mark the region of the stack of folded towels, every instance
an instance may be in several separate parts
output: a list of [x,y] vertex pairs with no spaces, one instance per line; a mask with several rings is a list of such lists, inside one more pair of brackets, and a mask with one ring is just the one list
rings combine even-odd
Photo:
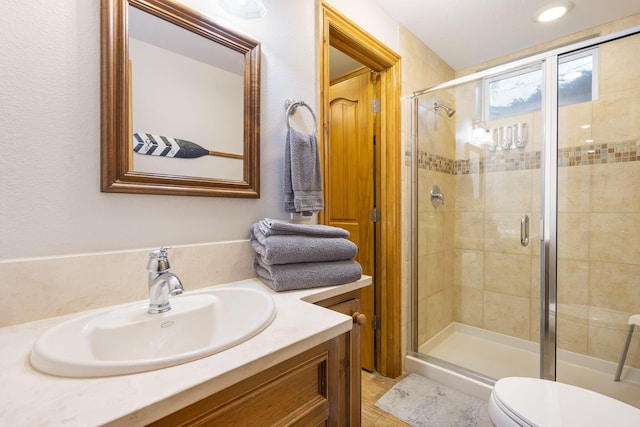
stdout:
[[347,239],[349,232],[340,228],[322,225],[295,224],[267,218],[253,225],[250,237],[250,243],[256,254],[254,265],[258,278],[274,290],[279,291],[345,284],[360,279],[362,272],[361,266],[351,259],[357,254],[357,246]]

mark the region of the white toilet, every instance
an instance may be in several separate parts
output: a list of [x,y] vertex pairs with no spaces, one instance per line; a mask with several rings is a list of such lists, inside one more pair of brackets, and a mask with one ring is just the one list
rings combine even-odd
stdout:
[[488,403],[488,409],[491,420],[497,427],[517,426],[564,427],[590,427],[623,426],[636,427],[640,426],[640,409],[601,394],[575,386],[542,379],[518,377],[508,377],[497,381]]

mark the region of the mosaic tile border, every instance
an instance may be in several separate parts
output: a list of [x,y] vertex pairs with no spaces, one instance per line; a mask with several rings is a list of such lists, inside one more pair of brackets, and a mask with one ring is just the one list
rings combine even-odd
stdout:
[[[541,152],[503,151],[485,151],[485,159],[465,159],[455,160],[421,150],[418,154],[418,168],[455,175],[541,169]],[[590,144],[558,149],[558,167],[567,167],[640,161],[640,140],[599,144]],[[410,157],[409,152],[404,153]]]
[[577,147],[572,147],[564,149],[559,149],[558,158],[558,166],[573,166],[615,163],[640,161],[640,140],[635,141],[626,141],[611,143],[585,145]]

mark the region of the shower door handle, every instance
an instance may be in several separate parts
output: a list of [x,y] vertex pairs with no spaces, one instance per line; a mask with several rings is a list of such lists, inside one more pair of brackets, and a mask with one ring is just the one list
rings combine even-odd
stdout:
[[529,240],[529,219],[528,215],[523,215],[521,218],[521,245],[524,247],[528,246]]

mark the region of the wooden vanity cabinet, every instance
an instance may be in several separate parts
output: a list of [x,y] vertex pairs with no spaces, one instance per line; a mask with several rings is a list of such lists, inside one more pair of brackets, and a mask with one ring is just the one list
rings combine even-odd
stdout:
[[350,292],[320,302],[316,304],[350,316],[355,320],[352,330],[338,337],[341,341],[339,348],[342,353],[339,359],[343,362],[339,367],[337,398],[335,402],[339,402],[338,406],[333,408],[337,415],[338,426],[360,426],[361,422],[361,328],[366,322],[366,317],[360,313],[360,290]]
[[358,321],[362,322],[362,317],[358,317],[360,291],[355,291],[317,303],[322,306],[354,317],[354,327],[351,331],[304,352],[275,366],[188,406],[155,422],[150,426],[290,426],[360,426],[360,393],[360,337]]

